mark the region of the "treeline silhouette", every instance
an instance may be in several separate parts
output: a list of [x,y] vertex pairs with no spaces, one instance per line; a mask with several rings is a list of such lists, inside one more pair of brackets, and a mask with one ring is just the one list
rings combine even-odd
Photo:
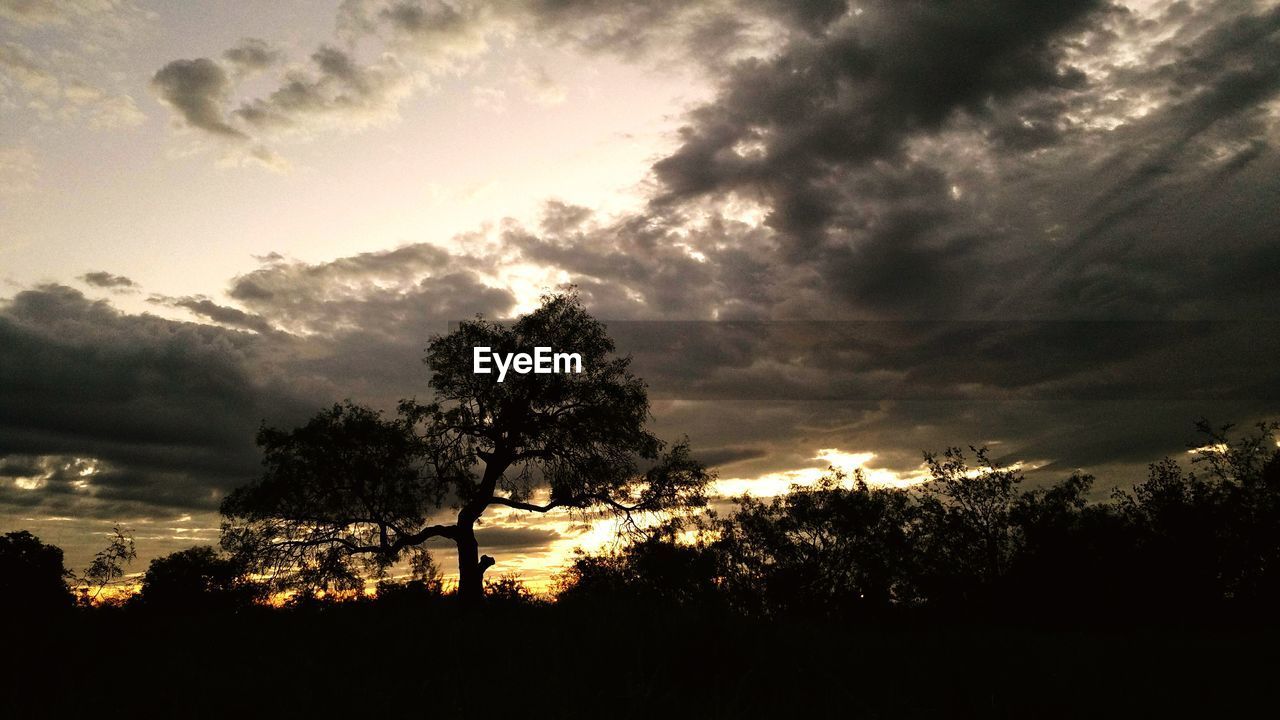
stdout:
[[73,590],[88,578],[117,582],[133,548],[119,531],[87,574],[71,577],[60,550],[23,531],[0,536],[0,620],[8,651],[0,655],[0,716],[45,716],[96,709],[189,716],[422,713],[439,716],[670,717],[989,717],[1232,716],[1275,704],[1274,610],[1280,589],[1280,461],[1271,424],[1234,438],[1203,423],[1205,443],[1184,462],[1157,461],[1143,482],[1098,500],[1089,476],[1076,474],[1048,487],[1028,488],[1018,467],[1000,467],[986,451],[952,449],[926,458],[931,481],[908,489],[876,487],[833,471],[824,481],[768,500],[740,498],[730,511],[683,523],[669,522],[612,551],[579,555],[560,577],[552,598],[535,595],[513,576],[489,579],[482,605],[464,602],[433,567],[419,567],[416,580],[379,582],[376,593],[347,599],[302,592],[281,603],[232,556],[204,546],[154,559],[127,600]]
[[[1052,486],[1027,488],[1020,468],[999,466],[984,448],[925,455],[930,480],[913,488],[872,487],[858,473],[849,478],[834,469],[821,481],[768,500],[740,497],[730,513],[667,521],[616,550],[595,554],[580,553],[554,584],[554,602],[575,611],[613,609],[640,612],[681,609],[755,617],[794,615],[852,618],[909,612],[1069,620],[1105,619],[1140,607],[1146,619],[1210,620],[1226,609],[1236,618],[1270,612],[1280,598],[1280,451],[1276,450],[1275,425],[1263,424],[1237,437],[1201,421],[1204,440],[1186,464],[1167,458],[1151,465],[1147,479],[1102,501],[1089,501],[1095,478],[1078,472]],[[295,608],[322,607],[335,601],[310,592],[274,599],[237,559],[205,545],[152,560],[133,595],[116,606],[167,612],[238,610],[269,604]],[[60,550],[21,530],[0,537],[0,602],[11,609],[58,610],[76,605]],[[451,594],[428,559],[409,581],[382,580],[373,596],[357,593],[346,597],[375,607],[416,608],[447,603]],[[551,601],[528,591],[516,577],[486,580],[485,593],[490,605],[544,606]],[[110,553],[100,553],[89,576],[109,579],[124,576],[118,560],[131,558],[132,548],[117,530]],[[93,604],[82,591],[80,605]]]
[[1168,458],[1151,465],[1146,480],[1099,503],[1088,500],[1095,478],[1078,472],[1050,487],[1024,488],[1020,469],[996,465],[985,449],[952,449],[925,457],[931,480],[914,489],[871,487],[858,475],[850,480],[835,470],[816,486],[802,487],[768,501],[743,497],[732,513],[695,523],[696,542],[681,542],[677,523],[609,555],[580,555],[561,581],[561,603],[610,603],[646,607],[695,607],[762,616],[796,614],[854,617],[902,609],[979,616],[1072,621],[1126,617],[1139,608],[1143,619],[1190,620],[1257,616],[1272,612],[1280,598],[1280,452],[1276,448],[1274,425],[1264,424],[1236,439],[1202,421],[1203,446],[1192,450],[1190,468]]

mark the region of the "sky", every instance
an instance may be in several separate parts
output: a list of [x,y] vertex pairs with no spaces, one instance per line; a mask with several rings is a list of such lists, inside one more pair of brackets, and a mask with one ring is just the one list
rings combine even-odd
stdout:
[[[541,292],[572,282],[649,383],[656,431],[671,440],[685,435],[720,476],[719,493],[777,493],[834,465],[898,486],[921,478],[921,451],[982,444],[1041,483],[1081,470],[1097,474],[1100,497],[1163,455],[1185,456],[1195,419],[1249,423],[1278,415],[1276,280],[1280,275],[1280,4],[1245,0],[874,1],[812,0],[533,0],[180,3],[133,0],[0,0],[0,530],[27,529],[67,550],[69,566],[83,566],[114,523],[135,529],[142,568],[151,557],[217,540],[219,499],[258,473],[257,426],[295,426],[318,408],[346,398],[383,408],[429,392],[420,354],[430,335],[474,314],[508,318],[534,307]],[[576,546],[596,547],[612,535],[609,526],[491,510],[479,538],[506,571],[543,583]]]

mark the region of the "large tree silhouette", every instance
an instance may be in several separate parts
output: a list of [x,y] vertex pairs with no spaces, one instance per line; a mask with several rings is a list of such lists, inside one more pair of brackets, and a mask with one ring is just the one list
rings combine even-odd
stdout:
[[[320,413],[304,426],[288,433],[264,427],[257,439],[264,449],[265,472],[259,480],[232,493],[224,502],[223,546],[274,576],[309,585],[324,583],[352,588],[407,555],[425,562],[423,543],[432,538],[450,539],[457,547],[460,597],[473,602],[483,594],[483,573],[495,560],[480,555],[474,527],[488,507],[495,505],[541,513],[559,509],[612,512],[630,521],[636,514],[704,504],[708,473],[682,442],[668,449],[645,429],[649,408],[645,383],[629,371],[629,358],[618,356],[604,326],[585,311],[576,293],[546,295],[540,307],[508,326],[479,319],[462,323],[456,331],[431,338],[424,360],[431,372],[432,402],[403,401],[394,419],[347,402]],[[581,354],[582,372],[565,374],[509,374],[499,383],[496,375],[472,372],[473,348],[482,346],[499,353],[532,352],[537,346]],[[452,524],[431,524],[435,511],[448,503],[457,511]],[[547,488],[546,500],[533,501],[538,488]]]
[[3,612],[65,609],[72,605],[72,596],[66,583],[69,575],[63,564],[63,552],[59,547],[42,543],[38,538],[26,531],[15,531],[0,535],[0,608]]

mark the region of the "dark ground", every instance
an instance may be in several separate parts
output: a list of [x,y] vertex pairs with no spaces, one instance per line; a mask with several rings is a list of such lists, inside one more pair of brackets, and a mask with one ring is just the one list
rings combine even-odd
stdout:
[[492,610],[465,616],[444,608],[409,613],[359,608],[176,617],[112,611],[79,612],[52,619],[5,617],[0,685],[0,718],[61,716],[278,717],[316,716],[695,718],[780,717],[1209,717],[1272,716],[1280,704],[1278,629],[1242,626],[1188,627],[1174,624],[1077,628],[925,620],[848,623],[809,619],[772,622],[719,618],[593,614],[589,619],[552,607]]

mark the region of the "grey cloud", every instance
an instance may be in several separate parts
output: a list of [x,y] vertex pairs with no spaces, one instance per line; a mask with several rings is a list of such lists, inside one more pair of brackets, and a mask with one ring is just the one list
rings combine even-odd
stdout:
[[550,529],[483,526],[476,529],[477,540],[484,546],[488,547],[501,548],[508,551],[518,549],[542,549],[561,537],[560,533]]
[[697,455],[698,459],[709,467],[716,468],[722,468],[749,460],[764,458],[769,454],[768,449],[763,447],[746,447],[730,446],[715,448],[700,448]]
[[447,322],[467,318],[478,312],[499,315],[515,304],[514,296],[507,290],[488,287],[480,281],[476,271],[484,268],[486,261],[464,255],[453,255],[438,246],[426,244],[406,245],[390,251],[367,253],[318,264],[276,261],[232,280],[229,295],[263,317],[284,327],[331,335],[351,330],[397,337],[408,331],[430,326],[443,327]]
[[398,37],[408,41],[419,51],[434,57],[446,56],[450,52],[472,52],[482,49],[486,44],[485,34],[489,29],[486,22],[490,16],[489,8],[483,3],[462,3],[452,4],[438,1],[420,2],[402,0],[385,4],[376,11],[378,19],[386,23]]
[[258,98],[244,103],[233,113],[252,125],[262,128],[297,126],[308,117],[336,117],[348,122],[366,122],[388,116],[407,92],[410,80],[407,72],[392,56],[385,56],[377,63],[365,65],[358,63],[348,52],[324,44],[311,56],[316,72],[297,69],[287,72],[282,84],[265,98]]
[[260,316],[232,307],[218,304],[206,297],[194,296],[171,298],[160,296],[154,296],[147,301],[172,307],[183,308],[214,322],[233,327],[263,333],[270,333],[275,331],[270,322]]
[[274,65],[283,59],[283,53],[263,40],[256,38],[243,38],[239,43],[223,52],[223,58],[237,68],[240,72],[247,73],[259,72]]
[[188,126],[226,138],[245,140],[249,137],[228,123],[225,108],[231,88],[231,81],[223,68],[207,57],[190,60],[176,60],[168,64],[156,73],[151,82],[152,86],[162,99],[178,112]]
[[91,286],[110,289],[132,288],[136,287],[136,283],[129,278],[121,275],[115,275],[111,273],[103,271],[96,271],[83,274],[79,279]]
[[82,512],[95,515],[131,503],[136,512],[144,512],[148,505],[178,504],[207,509],[216,506],[218,494],[254,475],[257,461],[251,435],[261,420],[296,420],[311,403],[276,383],[258,367],[268,350],[254,336],[209,326],[120,313],[103,302],[92,302],[72,288],[49,286],[19,293],[0,310],[0,456],[70,456],[95,459],[107,468],[100,482],[94,475]]
[[[654,166],[667,188],[666,199],[730,190],[748,183],[764,187],[775,198],[773,224],[780,229],[802,231],[826,220],[830,210],[805,193],[830,164],[859,164],[896,154],[910,133],[939,128],[956,110],[980,111],[982,102],[1035,88],[1079,84],[1079,71],[1056,67],[1060,52],[1048,40],[1100,4],[1087,0],[1052,4],[1000,3],[917,4],[906,7],[890,3],[869,3],[865,14],[845,21],[818,38],[795,38],[776,59],[739,64],[725,80],[718,101],[694,112],[679,150]],[[763,144],[756,157],[744,157],[734,146],[752,142]]]

